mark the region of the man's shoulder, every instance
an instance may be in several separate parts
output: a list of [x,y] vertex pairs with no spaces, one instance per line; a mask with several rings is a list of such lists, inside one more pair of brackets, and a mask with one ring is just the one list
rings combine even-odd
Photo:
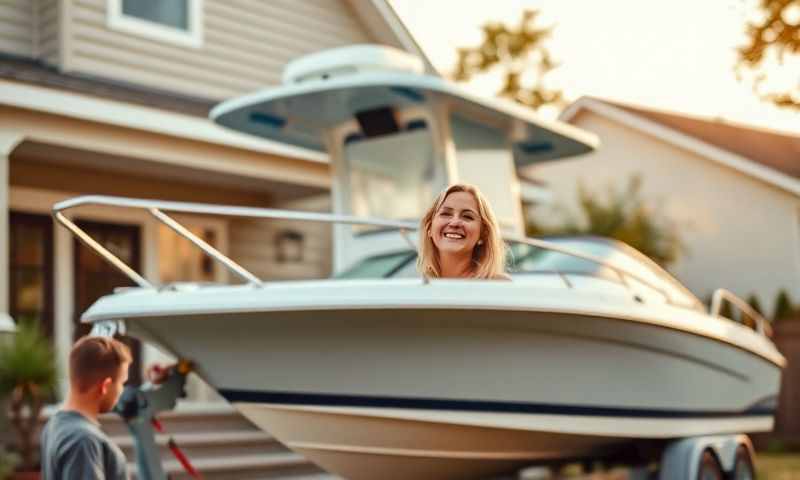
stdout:
[[79,413],[70,411],[58,411],[49,419],[43,432],[43,437],[48,438],[52,441],[69,440],[81,440],[85,439],[102,443],[106,436],[98,426]]

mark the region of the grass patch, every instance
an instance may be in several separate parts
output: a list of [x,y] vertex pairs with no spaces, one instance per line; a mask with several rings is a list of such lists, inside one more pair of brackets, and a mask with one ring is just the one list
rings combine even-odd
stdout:
[[759,452],[756,456],[756,464],[758,480],[800,480],[800,453],[796,452],[792,453],[779,453]]

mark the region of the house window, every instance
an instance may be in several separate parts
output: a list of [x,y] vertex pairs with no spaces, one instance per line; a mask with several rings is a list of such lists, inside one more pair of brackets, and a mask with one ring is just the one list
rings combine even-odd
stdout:
[[113,29],[170,43],[198,48],[202,46],[202,0],[109,0],[108,17],[109,26]]
[[9,312],[16,321],[32,321],[38,323],[46,336],[53,338],[53,285],[52,281],[53,263],[53,249],[52,222],[50,216],[11,212],[10,216],[9,245]]

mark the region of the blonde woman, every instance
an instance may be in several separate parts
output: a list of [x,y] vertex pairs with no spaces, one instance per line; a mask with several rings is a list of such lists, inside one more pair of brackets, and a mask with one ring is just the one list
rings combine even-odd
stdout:
[[505,259],[505,250],[495,217],[486,199],[475,186],[466,184],[454,184],[439,195],[421,221],[420,228],[420,253],[417,265],[419,271],[428,277],[436,278],[511,279],[504,271]]

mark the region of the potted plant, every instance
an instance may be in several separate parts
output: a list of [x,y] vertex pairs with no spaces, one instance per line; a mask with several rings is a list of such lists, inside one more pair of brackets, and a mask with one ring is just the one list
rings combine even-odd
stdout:
[[57,372],[53,349],[48,339],[44,337],[34,322],[20,322],[14,340],[0,345],[0,396],[7,399],[7,412],[9,422],[16,435],[15,449],[19,456],[20,462],[17,468],[17,473],[11,478],[20,479],[38,478],[39,463],[37,458],[39,417],[45,401],[52,397],[57,381]]

